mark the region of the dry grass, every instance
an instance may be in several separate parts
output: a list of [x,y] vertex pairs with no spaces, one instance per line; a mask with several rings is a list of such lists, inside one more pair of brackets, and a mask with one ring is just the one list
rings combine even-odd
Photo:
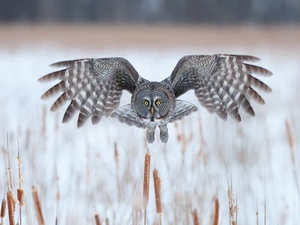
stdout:
[[293,167],[294,176],[295,182],[297,188],[298,194],[298,198],[300,202],[300,185],[298,176],[297,171],[296,161],[295,158],[294,141],[294,140],[291,129],[289,122],[286,120],[285,119],[285,124],[288,140],[290,150],[291,160]]
[[[229,219],[230,225],[238,225],[238,212],[239,208],[238,207],[237,200],[234,198],[232,184],[231,182],[230,187],[228,187],[228,193],[229,211]],[[215,207],[220,204],[218,202],[215,202]]]
[[[166,217],[163,217],[164,214],[169,215],[170,211],[174,210],[174,217],[170,221],[182,221],[178,213],[180,212],[186,215],[184,220],[195,225],[205,224],[205,222],[201,223],[199,221],[205,221],[200,199],[204,199],[205,193],[198,192],[189,200],[185,197],[176,196],[176,190],[174,193],[175,205],[171,206],[167,203],[161,195],[162,191],[161,180],[158,169],[153,169],[153,175],[154,195],[150,194],[150,175],[151,156],[149,151],[147,150],[144,157],[142,204],[138,204],[132,214],[130,221],[134,224],[140,224],[141,220],[146,224],[162,224]],[[14,188],[12,164],[7,156],[8,167],[7,169],[8,173],[7,177],[8,188],[17,189],[17,198],[20,209],[18,217],[18,223],[22,225],[22,218],[25,214],[21,209],[26,206],[24,196],[22,166],[22,159],[18,146],[17,155],[18,186]],[[116,180],[116,184],[119,191],[117,199],[121,203],[124,198],[124,186],[131,178],[126,177],[127,171],[122,175],[119,149],[115,141],[112,145],[113,153],[113,159],[115,163],[116,175],[121,178]],[[234,195],[232,180],[228,185],[228,190],[227,195],[229,207],[228,209],[229,225],[239,225],[238,216],[239,208],[237,199],[238,195]],[[1,209],[1,221],[2,225],[5,218],[5,208],[7,207],[8,213],[9,224],[15,224],[16,213],[15,206],[15,202],[12,191],[10,189],[7,193],[7,206],[5,199],[3,199]],[[189,147],[190,140],[189,134],[184,129],[184,123],[176,126],[177,138],[179,137],[178,144],[180,142],[181,156],[186,157],[186,152]],[[39,225],[45,225],[44,216],[42,210],[43,207],[41,203],[37,188],[33,185],[32,190],[32,196],[33,204],[36,210],[36,217]],[[214,225],[225,224],[220,217],[220,201],[219,197],[214,197],[212,203],[212,210],[210,218],[210,224]],[[103,224],[115,224],[115,215],[108,216],[102,223],[99,214],[95,213],[94,218],[96,225]],[[194,159],[198,164],[192,164],[192,168],[204,162],[205,152],[203,148],[199,157],[199,151],[195,151]],[[293,147],[293,139],[288,122],[285,122],[291,150]],[[256,211],[256,221],[259,225],[259,213],[264,213],[264,225],[266,225],[266,213],[267,209],[265,200],[263,212]],[[57,206],[61,198],[58,183],[59,179],[57,174],[55,179],[56,189]],[[151,211],[151,205],[155,200],[156,213],[160,219],[157,220],[152,218],[155,218]],[[202,133],[200,145],[206,142]],[[191,208],[195,203],[200,210],[200,214],[197,208]],[[184,170],[185,161],[180,170]],[[113,203],[109,203],[106,207],[111,207]],[[163,207],[166,207],[166,211],[163,215]],[[143,217],[139,212],[143,209]],[[173,207],[179,207],[175,211]],[[139,193],[135,191],[135,196]],[[113,202],[111,198],[108,202]],[[124,217],[123,222],[127,221]],[[58,221],[58,216],[55,221]],[[45,134],[47,137],[47,130]],[[180,179],[184,179],[182,176]],[[150,197],[153,197],[152,201]]]

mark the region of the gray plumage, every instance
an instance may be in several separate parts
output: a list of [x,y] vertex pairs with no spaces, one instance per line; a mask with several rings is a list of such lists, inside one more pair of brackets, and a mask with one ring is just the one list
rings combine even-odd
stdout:
[[[41,77],[39,81],[43,82],[55,80],[61,81],[44,93],[41,98],[47,99],[58,93],[62,92],[61,96],[52,105],[51,110],[55,111],[67,102],[71,101],[63,117],[63,122],[67,122],[79,111],[77,126],[81,127],[90,117],[93,124],[97,123],[105,116],[111,116],[127,124],[147,129],[147,140],[150,144],[154,141],[156,125],[160,130],[160,138],[162,142],[166,143],[168,139],[168,133],[167,124],[180,119],[198,110],[196,106],[188,102],[176,99],[187,91],[193,90],[201,105],[211,113],[215,113],[221,118],[226,120],[228,114],[237,122],[242,121],[239,112],[240,107],[247,113],[254,116],[254,111],[250,103],[250,98],[261,104],[265,103],[263,99],[253,87],[264,92],[271,92],[271,88],[256,78],[252,74],[271,76],[271,72],[261,67],[245,63],[260,60],[252,56],[220,54],[216,55],[195,55],[185,56],[180,59],[170,76],[160,82],[151,82],[141,77],[129,61],[123,58],[114,58],[82,59],[55,63],[50,66],[66,68]],[[120,100],[123,90],[127,90],[132,94],[131,103],[119,108]]]

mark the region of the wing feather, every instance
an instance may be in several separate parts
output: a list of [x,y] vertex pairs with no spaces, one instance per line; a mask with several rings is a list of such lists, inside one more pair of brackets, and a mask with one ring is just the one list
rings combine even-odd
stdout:
[[173,89],[176,97],[178,97],[188,91],[193,89],[201,105],[205,107],[210,112],[215,113],[221,118],[226,120],[228,114],[237,122],[241,121],[239,110],[240,107],[247,113],[254,116],[255,114],[250,102],[250,98],[261,104],[265,103],[264,99],[261,96],[254,88],[266,93],[271,92],[271,88],[257,78],[253,76],[253,74],[265,76],[270,76],[273,74],[268,70],[259,66],[246,63],[244,62],[254,62],[260,59],[254,56],[242,55],[217,54],[215,55],[191,55],[182,57],[178,62],[170,76],[163,81],[171,83]]
[[59,93],[62,93],[58,99],[53,104],[51,108],[52,111],[56,110],[63,106],[66,102],[70,101],[63,118],[63,122],[68,122],[79,110],[79,115],[77,123],[78,128],[86,122],[88,118],[92,117],[92,123],[94,124],[99,122],[104,115],[109,116],[119,105],[123,89],[133,93],[139,83],[146,81],[145,79],[140,76],[130,62],[123,58],[85,58],[87,59],[82,59],[67,61],[63,61],[52,64],[49,66],[56,67],[65,67],[65,68],[48,74],[38,79],[41,82],[47,82],[56,80],[60,80],[57,84],[52,87],[42,95],[41,99],[47,99]]

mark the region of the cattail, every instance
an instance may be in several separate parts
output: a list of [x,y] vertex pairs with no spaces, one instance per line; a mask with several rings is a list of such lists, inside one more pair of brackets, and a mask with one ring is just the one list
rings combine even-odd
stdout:
[[24,193],[23,189],[17,189],[17,198],[19,202],[19,205],[22,206],[24,205]]
[[143,193],[143,205],[144,209],[146,209],[148,205],[149,199],[149,192],[150,174],[150,153],[147,151],[145,155],[144,168],[144,176]]
[[38,194],[38,191],[33,185],[32,189],[32,193],[34,202],[37,215],[38,219],[38,224],[41,225],[45,225],[43,216],[40,202]]
[[156,209],[157,214],[161,215],[162,213],[161,195],[161,182],[160,178],[158,174],[158,170],[156,169],[154,169],[153,172],[154,187],[155,193]]
[[214,203],[215,208],[214,209],[214,214],[213,225],[218,225],[219,217],[219,203],[218,198],[215,198],[214,202],[215,204]]
[[197,209],[194,209],[193,212],[193,225],[200,225],[199,220]]
[[147,216],[147,212],[146,210],[148,205],[149,199],[149,193],[150,175],[150,153],[147,151],[145,155],[144,168],[144,176],[143,193],[143,198],[144,216],[144,225],[146,225]]
[[19,202],[20,207],[24,205],[24,192],[22,188],[21,189],[22,185],[22,176],[20,166],[21,162],[21,158],[18,154],[18,164],[19,170],[18,168],[19,174],[19,188],[17,190],[17,198]]
[[9,224],[11,225],[15,225],[14,218],[14,199],[11,191],[9,191],[11,190],[7,191],[7,196],[8,208]]
[[101,225],[100,217],[98,213],[94,215],[96,216],[95,217],[96,225]]
[[0,216],[1,220],[1,225],[3,225],[3,220],[5,216],[6,203],[5,199],[3,199],[1,205],[1,212]]
[[23,181],[22,177],[21,168],[22,159],[19,153],[19,138],[18,140],[18,154],[17,158],[18,162],[18,174],[19,184],[19,188],[17,190],[17,197],[19,204],[19,211],[20,215],[19,220],[20,220],[20,224],[22,224],[22,207],[24,204],[24,192],[22,188]]

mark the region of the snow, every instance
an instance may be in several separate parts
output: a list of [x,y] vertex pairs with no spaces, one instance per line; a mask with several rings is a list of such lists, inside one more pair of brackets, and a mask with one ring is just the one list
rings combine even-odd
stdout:
[[[0,143],[5,149],[7,132],[14,180],[14,191],[17,186],[17,139],[19,140],[22,159],[23,185],[26,194],[24,220],[35,223],[36,219],[31,192],[32,184],[38,187],[42,203],[42,208],[47,224],[53,224],[57,215],[61,224],[81,224],[94,222],[94,214],[98,212],[103,221],[107,216],[112,224],[134,224],[134,216],[141,219],[144,157],[147,147],[151,154],[151,170],[158,169],[162,182],[163,223],[192,224],[192,210],[197,207],[201,224],[209,224],[213,210],[213,199],[217,197],[220,204],[219,224],[229,224],[228,200],[227,191],[232,185],[233,197],[238,202],[238,224],[256,224],[256,211],[260,225],[264,223],[264,207],[265,203],[267,224],[296,224],[300,219],[300,195],[297,185],[299,173],[300,166],[299,139],[300,126],[298,119],[300,106],[297,93],[299,85],[300,59],[296,57],[297,53],[268,48],[251,49],[250,53],[245,49],[212,49],[205,48],[162,50],[148,49],[110,49],[89,51],[54,48],[44,45],[24,47],[13,51],[2,49],[0,53],[0,66],[1,70],[0,97],[1,104],[0,119]],[[174,124],[169,125],[169,142],[165,145],[160,142],[157,135],[155,143],[145,146],[145,134],[144,130],[122,124],[111,118],[103,119],[99,125],[94,126],[89,123],[82,128],[76,129],[76,118],[65,124],[61,124],[64,108],[54,113],[49,110],[54,98],[43,102],[39,97],[53,84],[36,82],[39,77],[54,70],[47,65],[57,61],[89,57],[121,56],[127,58],[144,77],[150,80],[161,80],[168,76],[181,56],[188,54],[207,54],[220,52],[252,54],[263,59],[257,64],[274,72],[271,78],[259,77],[273,89],[272,94],[262,94],[266,101],[265,105],[253,104],[256,114],[254,118],[242,113],[242,122],[238,124],[230,119],[226,122],[209,113],[199,105],[192,91],[181,97],[199,106],[199,111]],[[159,219],[155,211],[155,200],[151,176],[150,199],[148,207],[148,224],[152,224]],[[289,121],[294,139],[295,166],[291,160],[291,154],[284,120]],[[7,165],[1,165],[0,170],[0,194],[5,193],[6,169]],[[114,143],[117,143],[118,159],[118,167],[114,157]],[[120,104],[126,104],[131,96],[125,93]],[[60,200],[56,199],[57,190],[60,194]],[[203,138],[200,134],[202,129]]]

